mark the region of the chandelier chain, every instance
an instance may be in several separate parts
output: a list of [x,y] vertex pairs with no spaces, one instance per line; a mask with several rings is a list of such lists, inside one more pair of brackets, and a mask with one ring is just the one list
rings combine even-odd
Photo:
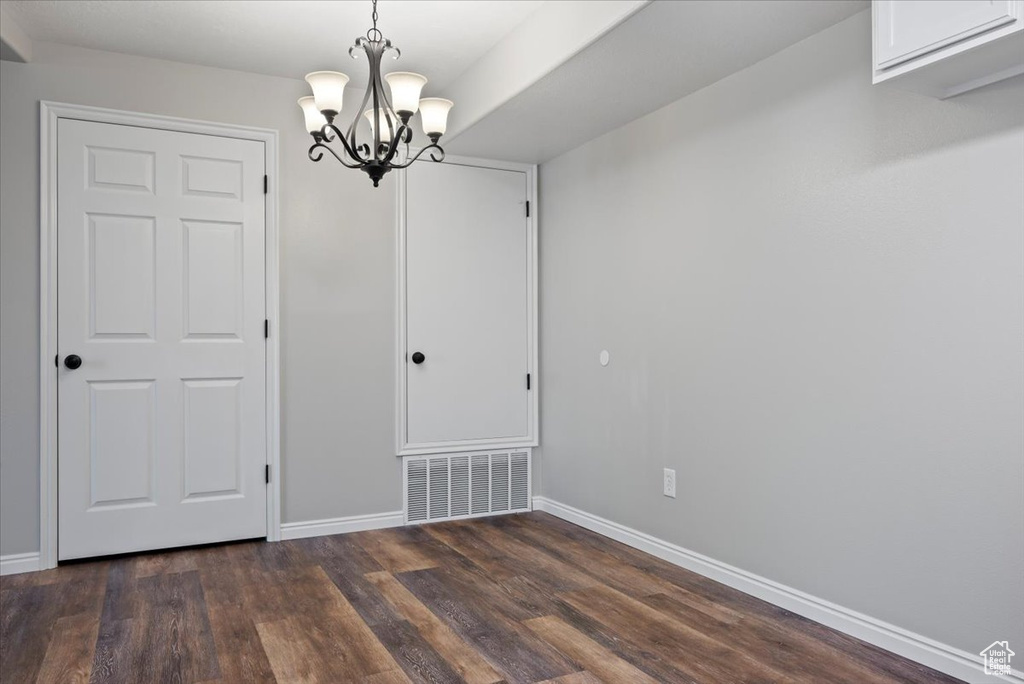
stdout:
[[373,24],[371,29],[367,31],[367,38],[372,41],[379,41],[382,37],[382,33],[377,27],[378,16],[377,5],[377,0],[372,0],[372,20]]

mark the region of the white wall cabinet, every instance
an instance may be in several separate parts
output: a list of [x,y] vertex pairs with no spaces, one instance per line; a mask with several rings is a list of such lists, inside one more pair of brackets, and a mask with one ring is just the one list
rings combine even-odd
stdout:
[[530,212],[534,174],[533,167],[451,161],[443,163],[416,163],[405,172],[400,183],[399,250],[398,455],[407,455],[536,445],[537,428],[535,265],[535,211]]
[[1024,0],[873,0],[874,84],[890,81],[898,87],[940,98],[951,97],[1000,80],[1024,73]]

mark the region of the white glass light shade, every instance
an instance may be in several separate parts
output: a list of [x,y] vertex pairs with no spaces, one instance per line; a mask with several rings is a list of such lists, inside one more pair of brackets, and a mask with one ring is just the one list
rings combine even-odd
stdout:
[[322,112],[327,111],[336,114],[342,111],[344,90],[349,80],[348,76],[340,72],[318,71],[306,75],[305,79],[310,85],[313,91],[316,109]]
[[446,130],[447,119],[449,111],[453,105],[452,101],[441,98],[422,98],[419,103],[423,129],[424,133],[429,137],[443,135]]
[[[385,113],[381,110],[380,117],[381,126],[380,137],[380,142],[385,144],[390,143],[391,137],[391,130],[388,126]],[[374,111],[371,109],[364,111],[364,115],[369,122],[372,135],[375,129],[374,121],[375,123]],[[392,122],[392,126],[397,129],[398,127],[397,122]]]
[[311,133],[319,133],[326,122],[324,115],[317,109],[313,96],[306,96],[298,99],[298,103],[302,110],[304,115],[307,132]]
[[420,95],[423,87],[428,81],[424,76],[409,72],[393,72],[383,76],[390,88],[392,109],[399,114],[408,112],[410,116],[416,112],[419,106]]

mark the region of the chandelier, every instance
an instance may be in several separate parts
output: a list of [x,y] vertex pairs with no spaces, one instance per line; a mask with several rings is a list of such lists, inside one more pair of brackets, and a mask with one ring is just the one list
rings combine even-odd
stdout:
[[[394,72],[381,76],[381,61],[390,50],[396,60],[401,53],[377,28],[377,0],[373,0],[372,27],[349,50],[349,55],[356,60],[363,51],[368,61],[369,81],[359,110],[369,122],[370,136],[363,141],[357,140],[357,129],[361,118],[358,112],[344,135],[333,122],[342,110],[344,90],[350,78],[342,72],[319,71],[308,74],[305,78],[312,88],[313,95],[300,98],[298,102],[304,113],[306,128],[315,141],[307,153],[313,162],[321,161],[326,151],[345,167],[366,171],[376,188],[383,176],[391,170],[406,168],[426,153],[436,163],[444,160],[444,151],[438,143],[446,128],[448,112],[454,103],[442,98],[419,98],[427,79],[423,75],[407,72]],[[430,143],[410,158],[409,145],[413,136],[409,123],[416,111],[420,112],[423,130]],[[388,82],[390,96],[384,91],[383,80]],[[336,150],[329,144],[340,143],[340,150]]]

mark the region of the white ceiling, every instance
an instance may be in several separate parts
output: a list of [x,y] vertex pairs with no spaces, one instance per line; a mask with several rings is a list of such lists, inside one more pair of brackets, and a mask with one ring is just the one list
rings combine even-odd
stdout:
[[[643,2],[619,1],[610,27],[599,21],[578,37],[573,32],[613,4],[606,1],[473,0],[379,0],[379,27],[403,52],[402,58],[384,69],[424,72],[430,79],[425,95],[447,95],[446,86],[458,94],[462,110],[476,112],[474,125],[451,127],[444,147],[452,154],[511,161],[543,162],[730,75],[869,7],[869,0],[658,0],[636,10]],[[0,0],[0,7],[31,39],[197,64],[295,78],[320,68],[347,72],[356,88],[365,87],[366,62],[355,62],[346,55],[350,44],[370,26],[371,1],[245,0],[153,0],[130,2],[115,0]],[[529,80],[516,79],[522,66],[543,53],[548,64],[534,64]],[[538,50],[554,39],[564,51]]]
[[659,0],[649,4],[600,39],[471,126],[450,138],[444,148],[452,154],[511,161],[543,162],[730,75],[869,7],[869,0],[695,0],[679,1]]
[[[32,39],[122,53],[300,79],[308,72],[321,69],[345,71],[356,85],[365,85],[365,60],[356,63],[346,54],[353,41],[371,26],[371,0],[348,1],[152,0],[131,3],[117,0],[3,0],[3,7]],[[542,4],[541,0],[509,0],[441,1],[379,0],[379,28],[403,52],[400,60],[388,64],[384,71],[405,70],[426,74],[431,80],[425,92],[435,96]]]

